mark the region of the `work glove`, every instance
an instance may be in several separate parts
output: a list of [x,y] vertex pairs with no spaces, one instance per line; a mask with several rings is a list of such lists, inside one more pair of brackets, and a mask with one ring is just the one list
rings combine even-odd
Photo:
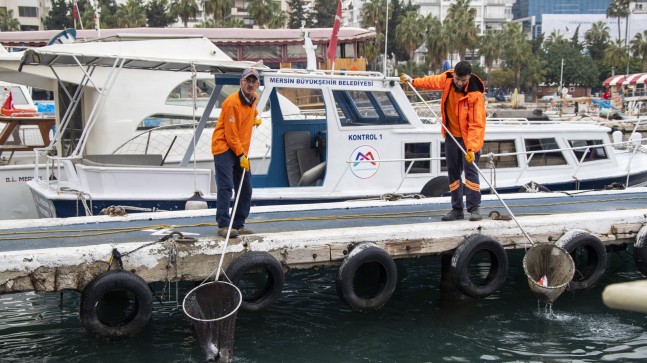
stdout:
[[401,73],[400,76],[401,83],[405,84],[410,83],[413,81],[412,77],[411,77],[405,73]]
[[262,119],[259,117],[257,117],[254,121],[254,126],[257,127],[261,125],[262,123]]
[[246,169],[244,170],[248,171],[250,170],[250,166],[248,158],[244,155],[246,154],[241,154],[241,156],[239,156],[240,164],[241,168]]
[[465,155],[465,159],[467,162],[471,164],[475,160],[475,156],[473,151],[469,150],[468,150]]

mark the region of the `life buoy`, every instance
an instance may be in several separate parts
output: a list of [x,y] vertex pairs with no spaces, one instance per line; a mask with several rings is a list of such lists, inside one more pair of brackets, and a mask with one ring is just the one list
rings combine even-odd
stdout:
[[[258,311],[268,308],[275,301],[279,298],[284,286],[285,278],[281,264],[273,256],[266,252],[258,251],[250,251],[242,255],[233,261],[228,267],[223,278],[228,278],[230,282],[238,287],[243,294],[243,300],[241,304],[241,309],[247,311]],[[263,286],[250,289],[245,286],[241,286],[240,282],[244,275],[251,272],[260,272],[266,273]],[[249,291],[252,291],[250,296]]]
[[[508,257],[506,251],[500,243],[487,236],[479,234],[475,234],[467,237],[463,243],[456,249],[452,257],[450,272],[455,287],[463,294],[473,297],[484,297],[490,295],[500,289],[503,285],[507,276],[508,268]],[[478,281],[472,280],[471,261],[479,252],[486,252],[490,260],[489,262],[490,266],[486,276]]]
[[98,276],[85,287],[81,295],[80,306],[80,318],[86,330],[96,336],[108,338],[131,336],[140,331],[148,322],[152,313],[153,296],[147,283],[139,276],[131,272],[120,270],[111,270]]
[[606,270],[607,260],[607,253],[604,244],[596,237],[582,230],[571,230],[564,234],[556,243],[557,246],[562,248],[570,254],[575,264],[576,271],[572,281],[569,284],[567,290],[575,292],[582,291],[594,287]]
[[30,110],[22,109],[13,109],[3,108],[1,109],[0,110],[0,114],[1,114],[5,116],[20,117],[32,117],[37,115],[38,113],[39,112]]
[[386,252],[373,243],[363,243],[353,248],[340,266],[336,279],[336,289],[340,298],[354,310],[362,311],[378,309],[386,304],[394,292],[397,281],[397,267],[392,257]]
[[633,247],[633,255],[636,267],[641,271],[643,275],[647,276],[647,225],[642,227],[636,237],[636,241]]

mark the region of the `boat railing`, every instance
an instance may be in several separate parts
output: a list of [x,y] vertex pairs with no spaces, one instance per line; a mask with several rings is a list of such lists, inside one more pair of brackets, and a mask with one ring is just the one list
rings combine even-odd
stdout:
[[[329,70],[321,69],[313,70],[301,69],[285,68],[281,68],[275,73],[280,74],[298,74],[309,75],[316,74],[314,75],[337,76],[359,76],[375,78],[380,78],[387,79],[382,72],[374,71],[367,71],[345,70]],[[400,80],[396,77],[389,77],[394,80]]]
[[[582,157],[577,161],[573,167],[572,177],[576,180],[579,188],[579,181],[577,174],[589,153],[592,149],[603,148],[608,146],[615,147],[623,146],[627,147],[631,147],[632,154],[627,161],[627,165],[625,169],[627,173],[626,178],[626,185],[628,185],[631,168],[631,162],[635,154],[639,151],[647,153],[647,147],[640,144],[647,139],[647,138],[643,138],[625,141],[605,143],[601,144],[582,146],[531,151],[525,151],[501,153],[488,153],[481,156],[481,158],[487,157],[486,168],[491,170],[492,186],[496,188],[496,166],[493,159],[497,157],[528,155],[527,161],[515,181],[516,185],[529,168],[531,161],[535,155],[566,151],[571,150],[584,150]],[[398,185],[393,193],[398,193],[405,180],[409,175],[414,163],[418,161],[423,162],[441,161],[446,159],[443,157],[431,157],[427,158],[407,158],[360,160],[346,160],[346,167],[344,172],[338,180],[333,190],[336,191],[341,181],[352,165],[359,163],[410,163]]]

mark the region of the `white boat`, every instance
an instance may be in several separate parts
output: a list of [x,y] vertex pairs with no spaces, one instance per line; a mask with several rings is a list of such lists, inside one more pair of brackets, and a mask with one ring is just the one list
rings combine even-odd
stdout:
[[[258,106],[267,120],[254,133],[250,158],[252,165],[253,205],[341,200],[411,194],[434,197],[447,191],[439,123],[419,117],[404,93],[397,78],[387,77],[378,72],[335,72],[315,70],[261,70],[263,87]],[[240,71],[249,63],[202,59],[174,52],[172,60],[133,51],[104,53],[92,47],[92,54],[78,48],[72,51],[46,47],[28,51],[23,60],[23,69],[77,63],[96,72],[116,63],[150,71],[140,72],[142,77],[157,77],[154,68],[182,70],[193,66],[196,72],[215,69],[214,88],[200,121],[181,123],[153,129],[110,148],[97,148],[121,124],[98,118],[88,120],[75,148],[67,157],[39,154],[35,178],[28,182],[41,217],[61,217],[96,214],[118,205],[128,210],[183,210],[189,198],[197,191],[213,206],[216,199],[212,156],[200,149],[211,144],[210,114],[227,93],[223,87],[238,84]],[[553,190],[597,189],[615,183],[638,185],[647,182],[647,154],[639,141],[611,143],[608,129],[591,123],[533,122],[518,120],[489,120],[480,167],[483,173],[481,187],[486,190],[487,180],[500,191],[517,191],[531,181]],[[95,105],[120,106],[109,98],[146,100],[146,93],[108,94],[98,92]],[[134,110],[123,109],[124,117],[131,121]],[[134,129],[123,134],[134,135]]]
[[0,197],[3,201],[3,206],[0,210],[0,219],[5,219],[10,216],[17,218],[36,217],[36,211],[29,191],[25,183],[33,177],[34,156],[33,149],[48,145],[51,135],[51,129],[55,121],[53,114],[39,112],[37,106],[30,96],[30,92],[26,86],[5,82],[0,82],[0,134]]
[[[208,61],[228,62],[232,60],[206,39],[198,37],[179,39],[154,39],[143,41],[129,41],[127,36],[123,42],[95,42],[52,45],[44,48],[56,49],[65,54],[82,54],[87,57],[99,51],[103,54],[146,54],[151,59],[166,59],[165,63],[172,71],[157,70],[153,72],[139,67],[131,68],[127,64],[121,65],[121,69],[97,66],[90,75],[87,68],[61,63],[53,63],[51,67],[20,65],[25,52],[0,54],[0,79],[51,91],[55,94],[59,113],[49,118],[48,123],[57,120],[56,129],[63,131],[49,148],[49,153],[61,156],[71,155],[90,120],[100,120],[93,125],[92,133],[82,138],[87,145],[83,152],[92,155],[111,154],[135,135],[156,126],[190,122],[195,114],[202,115],[209,94],[215,86],[212,77],[205,72],[191,73],[190,64],[182,63],[187,69],[183,72],[172,67],[173,58],[171,54],[182,54],[186,57]],[[0,196],[6,203],[0,211],[0,219],[37,218],[38,214],[26,181],[34,177],[35,153],[7,145],[0,156]],[[194,74],[197,86],[203,93],[197,97],[195,112],[190,94]],[[21,132],[38,131],[37,126],[21,126]],[[106,101],[103,107],[95,107],[98,99]],[[210,121],[215,122],[219,112],[215,109]],[[24,86],[15,85],[14,89],[18,91],[26,90]],[[42,166],[41,174],[51,176]],[[79,89],[83,89],[83,94],[74,92]],[[232,92],[226,88],[221,92]],[[78,87],[85,83],[87,87]]]

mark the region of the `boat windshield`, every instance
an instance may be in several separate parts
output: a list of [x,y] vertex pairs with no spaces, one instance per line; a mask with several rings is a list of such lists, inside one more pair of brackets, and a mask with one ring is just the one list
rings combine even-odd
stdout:
[[362,91],[358,90],[352,91],[338,90],[334,90],[333,93],[336,105],[336,109],[340,120],[341,126],[371,126],[400,125],[409,124],[409,121],[399,108],[390,92],[382,91]]

